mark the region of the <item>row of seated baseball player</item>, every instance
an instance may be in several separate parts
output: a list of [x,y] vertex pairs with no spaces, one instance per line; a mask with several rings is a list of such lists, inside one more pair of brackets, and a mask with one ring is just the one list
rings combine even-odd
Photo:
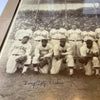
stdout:
[[[6,67],[6,72],[10,74],[14,73],[16,72],[18,68],[22,68],[22,73],[25,73],[31,64],[32,66],[34,71],[37,72],[41,73],[46,74],[49,72],[51,73],[49,74],[57,74],[62,70],[66,70],[66,72],[69,71],[68,75],[73,75],[74,73],[75,66],[74,55],[74,49],[76,53],[77,49],[77,46],[75,49],[71,48],[74,47],[71,45],[73,41],[71,41],[71,44],[68,40],[65,35],[59,34],[56,35],[56,38],[54,38],[55,36],[51,39],[50,39],[46,37],[41,36],[41,38],[37,38],[39,39],[35,41],[34,46],[35,46],[34,55],[32,58],[31,54],[32,48],[32,44],[29,42],[30,38],[30,36],[29,35],[24,33],[22,37],[22,39],[20,39],[14,42],[10,50]],[[85,36],[84,38],[84,42],[82,42],[82,44],[78,51],[79,54],[80,52],[80,57],[79,62],[83,64],[83,68],[85,72],[85,75],[93,75],[91,74],[99,75],[100,66],[99,57],[99,49],[98,44],[97,44],[92,36]]]

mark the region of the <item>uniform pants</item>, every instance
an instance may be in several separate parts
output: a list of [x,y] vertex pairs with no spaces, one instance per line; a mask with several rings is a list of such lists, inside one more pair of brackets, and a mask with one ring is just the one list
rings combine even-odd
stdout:
[[82,45],[83,44],[82,41],[69,41],[70,44],[73,51],[73,56],[76,57],[80,57],[80,48]]
[[[38,67],[39,68],[39,72],[45,74],[47,74],[50,69],[50,64],[51,66],[50,62],[51,64],[51,58],[47,58],[47,59],[43,61],[39,61],[38,57],[34,57],[32,63],[34,64],[38,64],[35,68],[34,66],[34,71],[38,71]],[[42,68],[39,66],[44,66]]]
[[19,56],[17,56],[11,55],[8,60],[7,62],[6,69],[6,73],[11,73],[9,74],[15,73],[17,69],[17,65],[16,60]]
[[[84,67],[85,71],[85,75],[92,75],[92,70],[96,68],[100,68],[99,60],[98,57],[94,57],[90,60],[89,60],[85,58],[83,58],[83,63],[85,64]],[[88,60],[88,61],[87,62],[87,60]]]
[[[52,63],[52,67],[50,71],[51,74],[58,74],[61,69],[63,69],[62,66],[63,59],[57,60],[53,57]],[[73,67],[74,69],[74,60],[72,55],[68,55],[65,57],[66,61],[67,66],[66,64],[65,68],[68,67]]]
[[[20,66],[18,65],[23,66],[23,65],[17,63],[16,60],[18,58],[22,56],[19,56],[11,55],[8,60],[7,63],[6,68],[6,72],[11,74],[16,72],[17,68],[18,67]],[[31,64],[31,56],[27,56],[27,59],[25,63],[24,64],[24,65],[28,65]]]

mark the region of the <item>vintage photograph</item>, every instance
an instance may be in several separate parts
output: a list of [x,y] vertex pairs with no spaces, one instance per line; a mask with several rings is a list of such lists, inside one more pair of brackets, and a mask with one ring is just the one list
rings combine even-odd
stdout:
[[100,1],[98,0],[21,0],[16,13],[12,22],[5,41],[2,48],[0,56],[0,100],[99,100],[100,98]]

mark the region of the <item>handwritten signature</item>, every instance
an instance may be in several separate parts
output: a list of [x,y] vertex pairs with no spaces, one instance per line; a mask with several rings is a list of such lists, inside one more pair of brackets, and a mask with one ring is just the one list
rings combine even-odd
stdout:
[[46,87],[48,85],[55,85],[64,84],[64,82],[60,79],[56,79],[58,80],[48,80],[50,81],[41,80],[43,81],[39,80],[31,82],[25,81],[24,85],[26,86],[30,86],[30,84],[33,88],[38,87]]

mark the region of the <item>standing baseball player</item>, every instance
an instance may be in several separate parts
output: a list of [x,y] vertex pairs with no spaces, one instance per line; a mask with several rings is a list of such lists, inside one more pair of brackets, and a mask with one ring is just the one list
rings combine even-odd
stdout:
[[66,29],[65,28],[61,28],[58,30],[59,34],[64,35],[67,37],[68,37],[68,34]]
[[42,36],[46,38],[49,38],[49,32],[45,30],[44,29],[41,33]]
[[76,28],[78,27],[76,25],[72,25],[72,29],[70,30],[68,30],[69,38],[68,37],[69,41],[70,45],[71,44],[73,52],[73,56],[76,57],[80,57],[80,53],[79,50],[82,45],[82,43],[81,30]]
[[80,50],[79,52],[81,45],[82,47],[82,41],[81,30],[77,28],[77,26],[76,25],[72,25],[72,29],[68,30],[68,36],[69,42],[73,51],[72,52],[74,58],[75,64],[75,68],[77,69],[81,69],[81,66],[79,62],[80,54]]
[[57,28],[52,28],[50,31],[50,37],[51,39],[50,44],[53,46],[55,46],[56,43],[57,45],[59,41],[58,40],[56,37],[56,35],[60,34],[59,33]]
[[100,29],[98,25],[98,28],[95,29],[96,37],[98,41],[99,50],[100,52]]

